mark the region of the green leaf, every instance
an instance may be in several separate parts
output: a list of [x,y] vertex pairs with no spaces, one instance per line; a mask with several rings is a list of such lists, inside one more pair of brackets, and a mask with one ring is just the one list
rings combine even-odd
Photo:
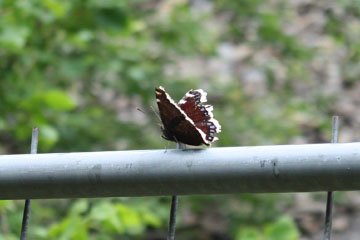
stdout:
[[51,90],[49,91],[44,93],[44,99],[47,105],[53,109],[56,110],[70,110],[74,109],[76,105],[74,101],[63,91],[59,90]]
[[92,210],[90,214],[89,219],[93,222],[95,227],[99,227],[99,222],[101,226],[99,230],[102,228],[106,230],[107,231],[117,233],[124,233],[125,231],[125,227],[117,213],[115,206],[108,202],[101,202],[97,204],[96,204],[94,208]]
[[235,239],[238,240],[262,240],[262,234],[257,229],[250,227],[244,227],[246,228],[241,228],[239,232],[237,234]]
[[18,238],[19,237],[14,235],[10,234],[12,235],[5,235],[1,236],[0,234],[0,240],[17,240]]
[[144,229],[144,225],[143,227],[142,222],[138,212],[134,209],[129,206],[122,204],[118,203],[117,205],[116,203],[116,208],[117,212],[121,218],[123,223],[130,234],[140,234]]
[[66,240],[87,240],[87,230],[86,223],[81,217],[72,215],[60,222],[60,224],[54,225],[49,231],[48,235],[51,239]]
[[157,228],[161,227],[162,223],[160,218],[151,211],[154,209],[147,209],[143,212],[142,212],[141,216],[144,222],[149,225]]
[[42,0],[42,4],[54,15],[59,18],[64,16],[69,8],[69,6],[70,4],[65,1],[51,0]]
[[39,128],[39,136],[41,144],[44,149],[47,149],[51,147],[59,140],[59,136],[58,132],[54,127],[47,125],[41,125]]
[[293,221],[293,219],[289,217],[285,216],[279,219],[275,222],[267,225],[265,228],[264,232],[267,240],[297,240],[299,237],[299,233],[297,228]]
[[13,201],[11,200],[0,200],[0,211],[5,209],[12,204]]
[[77,200],[72,206],[70,212],[72,214],[78,215],[84,213],[88,208],[89,202],[85,199],[79,199],[81,200]]
[[16,26],[8,25],[10,26],[5,26],[2,30],[0,27],[0,47],[6,50],[15,51],[21,50],[25,45],[27,37],[29,36],[29,29],[25,26]]

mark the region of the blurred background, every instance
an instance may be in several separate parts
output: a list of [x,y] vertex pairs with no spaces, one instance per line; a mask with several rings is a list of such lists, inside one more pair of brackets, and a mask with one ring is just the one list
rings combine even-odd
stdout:
[[[341,117],[340,142],[360,141],[360,83],[358,79],[360,68],[360,1],[260,0],[193,0],[140,0],[132,1],[102,0],[72,1],[50,0],[0,0],[0,154],[29,153],[32,126],[40,127],[39,153],[149,149],[165,148],[167,142],[160,137],[159,121],[150,109],[156,106],[154,89],[161,84],[177,102],[189,89],[201,88],[208,92],[208,98],[222,127],[216,147],[281,144],[297,144],[330,142],[331,132],[331,116],[336,114]],[[180,198],[177,239],[193,240],[265,240],[322,239],[326,193],[291,193],[283,194],[188,196]],[[165,240],[166,236],[170,201],[169,197],[33,200],[28,239],[123,239]],[[356,192],[336,192],[333,225],[334,239],[358,239],[360,222],[360,195]],[[24,201],[0,201],[0,239],[18,239],[21,223]],[[146,114],[136,111],[137,107],[143,109]],[[176,147],[172,142],[168,148]]]

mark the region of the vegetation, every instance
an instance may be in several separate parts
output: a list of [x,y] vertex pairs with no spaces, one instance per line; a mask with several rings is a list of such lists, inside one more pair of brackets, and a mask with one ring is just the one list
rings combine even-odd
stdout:
[[[157,118],[151,113],[151,106],[155,106],[154,88],[161,85],[178,101],[189,88],[204,88],[209,94],[209,102],[215,106],[215,116],[220,121],[223,131],[216,146],[227,146],[325,142],[329,140],[330,117],[336,110],[337,96],[356,86],[360,51],[359,38],[360,10],[354,3],[341,1],[328,3],[301,1],[290,2],[282,0],[270,1],[260,0],[224,1],[106,0],[98,1],[22,0],[1,0],[0,5],[0,114],[0,154],[28,153],[30,148],[31,129],[34,125],[40,128],[39,152],[103,151],[108,150],[164,148],[166,143],[160,137]],[[143,198],[37,200],[33,202],[29,239],[146,239],[163,239],[167,226],[170,199],[166,197]],[[292,195],[261,195],[182,197],[180,205],[179,239],[220,239],[253,240],[270,239],[298,239],[299,231],[290,215],[283,211],[292,201]],[[0,239],[17,239],[20,231],[23,201],[0,201]],[[210,217],[214,222],[221,219],[221,227],[215,231],[205,226],[204,219]],[[146,116],[136,110],[138,106],[146,111]]]

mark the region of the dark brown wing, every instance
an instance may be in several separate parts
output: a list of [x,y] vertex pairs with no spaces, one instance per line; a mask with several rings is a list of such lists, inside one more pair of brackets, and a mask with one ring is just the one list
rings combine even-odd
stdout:
[[221,127],[218,121],[213,118],[213,107],[210,105],[201,104],[207,101],[206,97],[207,93],[201,89],[196,90],[192,90],[188,91],[185,95],[179,102],[179,106],[187,115],[194,123],[196,127],[202,131],[205,135],[204,143],[205,141],[209,145],[219,139],[213,135],[216,133],[221,132]]
[[163,137],[168,140],[196,146],[203,144],[208,144],[202,139],[206,136],[200,130],[195,127],[194,123],[186,114],[173,100],[165,91],[162,87],[158,87],[160,88],[156,88],[156,99],[158,106],[163,126],[162,130],[164,135]]

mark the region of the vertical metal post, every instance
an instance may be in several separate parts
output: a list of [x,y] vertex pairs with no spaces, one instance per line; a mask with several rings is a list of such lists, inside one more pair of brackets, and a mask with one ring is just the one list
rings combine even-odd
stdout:
[[[331,239],[332,219],[332,210],[333,206],[334,194],[331,190],[327,193],[327,197],[326,212],[325,219],[324,240],[329,240]],[[339,117],[337,116],[333,116],[332,121],[332,137],[331,142],[335,144],[336,143],[338,143],[339,127]]]
[[[32,199],[26,199],[24,208],[22,224],[20,239],[21,240],[26,240],[27,238],[27,233],[29,220],[30,216],[31,200]],[[32,130],[31,150],[30,154],[36,154],[37,152],[38,140],[39,128],[34,127]]]
[[[178,204],[178,196],[172,196],[170,214],[169,228],[168,235],[168,240],[175,240],[176,221],[176,215]],[[184,149],[185,145],[182,143],[177,143],[177,149]]]

